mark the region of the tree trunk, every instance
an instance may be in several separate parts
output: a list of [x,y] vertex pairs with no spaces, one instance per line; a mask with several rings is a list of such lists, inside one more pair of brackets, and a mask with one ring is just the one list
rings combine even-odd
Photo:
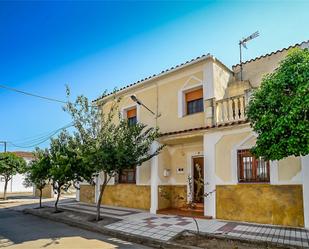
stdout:
[[7,187],[9,179],[5,178],[5,183],[4,188],[3,199],[6,200],[7,199],[6,195],[7,191]]
[[40,189],[40,195],[39,199],[40,197],[39,202],[39,207],[42,208],[42,189]]
[[57,198],[55,204],[55,211],[57,214],[58,210],[58,203],[60,196],[61,192],[61,188],[58,188],[57,191]]
[[109,176],[108,180],[107,178],[108,176],[105,172],[104,175],[104,180],[102,185],[100,189],[99,200],[98,198],[96,209],[97,207],[97,212],[96,221],[99,221],[100,219],[100,208],[103,195],[105,188],[107,184],[111,178],[111,176]]
[[99,221],[100,219],[100,208],[103,195],[107,182],[105,180],[101,187],[99,197],[97,204],[97,214],[96,221]]

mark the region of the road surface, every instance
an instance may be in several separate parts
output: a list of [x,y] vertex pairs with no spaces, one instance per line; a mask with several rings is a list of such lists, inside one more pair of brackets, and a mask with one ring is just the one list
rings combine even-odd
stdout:
[[4,247],[10,249],[45,249],[61,249],[107,249],[120,248],[126,249],[133,248],[147,249],[151,248],[129,242],[120,240],[109,236],[105,236],[101,234],[84,230],[44,219],[30,215],[23,214],[22,212],[14,210],[10,208],[4,208],[5,206],[0,204],[0,248]]

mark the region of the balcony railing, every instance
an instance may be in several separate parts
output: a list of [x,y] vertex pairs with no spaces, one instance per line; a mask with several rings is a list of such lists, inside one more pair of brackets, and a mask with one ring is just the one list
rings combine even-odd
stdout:
[[245,95],[240,95],[233,97],[216,101],[215,104],[215,119],[217,124],[222,124],[237,121],[245,120]]

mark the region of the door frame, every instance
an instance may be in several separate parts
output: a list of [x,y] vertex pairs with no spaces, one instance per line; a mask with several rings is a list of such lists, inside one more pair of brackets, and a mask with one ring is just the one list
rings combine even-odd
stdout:
[[[203,180],[205,180],[205,173],[204,160],[204,158],[205,160],[204,155],[194,155],[196,156],[192,156],[191,159],[191,174],[193,182],[192,191],[193,191],[193,195],[195,194],[194,183],[194,159],[197,158],[203,158],[203,166],[202,164],[203,170]],[[205,201],[201,202],[204,203],[204,202]],[[203,191],[204,193],[204,190]]]
[[[187,156],[187,165],[190,167],[187,167],[188,171],[188,173],[187,171],[188,176],[192,176],[193,178],[193,170],[194,165],[193,163],[193,159],[199,157],[203,157],[205,164],[205,159],[203,151],[194,151],[196,152],[188,153]],[[186,178],[187,192],[187,202],[189,202],[189,196],[188,194],[190,189],[189,186],[187,179]],[[204,181],[205,179],[205,165],[203,165],[204,169]],[[193,187],[193,192],[194,190],[194,185]]]

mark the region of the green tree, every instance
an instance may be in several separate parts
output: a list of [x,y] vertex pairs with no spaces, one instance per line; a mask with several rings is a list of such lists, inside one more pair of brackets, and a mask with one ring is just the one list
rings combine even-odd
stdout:
[[247,110],[247,115],[253,129],[258,135],[257,141],[251,152],[257,156],[262,156],[270,160],[278,160],[290,156],[303,156],[309,154],[309,124],[308,120],[309,110],[309,53],[308,49],[294,49],[281,62],[277,69],[263,78],[260,88],[254,91]]
[[38,190],[40,191],[39,207],[42,208],[42,192],[45,186],[48,184],[49,180],[50,171],[51,167],[50,158],[48,150],[44,150],[36,149],[35,153],[35,159],[32,161],[27,169],[26,177],[24,181],[24,184],[26,187],[33,186]]
[[158,129],[152,128],[140,123],[131,126],[126,120],[121,119],[118,110],[119,99],[115,98],[110,107],[110,111],[106,114],[101,112],[102,106],[98,107],[89,105],[87,97],[79,96],[75,102],[67,105],[65,109],[72,117],[76,131],[75,135],[80,143],[83,161],[83,166],[85,174],[83,178],[90,183],[94,185],[94,177],[102,173],[103,175],[103,182],[100,188],[99,197],[97,203],[97,215],[96,219],[100,220],[100,208],[104,192],[107,185],[111,178],[117,176],[122,169],[129,169],[137,166],[157,155],[161,150],[163,145],[151,151],[150,147],[159,136]]
[[77,146],[76,139],[65,130],[59,134],[57,138],[51,140],[49,152],[50,168],[49,173],[49,177],[52,183],[53,189],[57,196],[55,203],[55,212],[58,212],[58,204],[61,193],[61,191],[67,191],[69,187],[73,185],[75,186],[77,182],[82,180],[80,175],[81,169],[81,164],[82,160],[78,154],[79,147]]
[[8,182],[12,179],[12,176],[18,173],[24,173],[26,170],[26,163],[24,159],[20,157],[19,157],[14,154],[10,152],[3,152],[5,153],[0,153],[0,175],[4,177],[5,182],[4,187],[4,192],[3,197],[6,201],[6,195]]

